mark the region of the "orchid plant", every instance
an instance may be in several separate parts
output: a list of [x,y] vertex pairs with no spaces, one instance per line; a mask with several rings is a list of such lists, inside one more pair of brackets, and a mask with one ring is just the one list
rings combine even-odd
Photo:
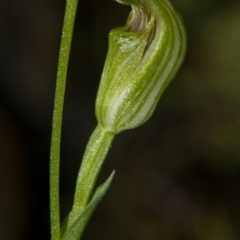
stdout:
[[59,180],[60,148],[63,106],[67,72],[70,49],[78,0],[67,0],[60,50],[59,59],[53,117],[50,164],[50,197],[51,219],[51,240],[79,240],[93,212],[105,194],[110,185],[114,175],[114,170],[105,182],[94,191],[94,187],[101,168],[115,136],[122,131],[135,128],[147,121],[152,114],[163,92],[177,72],[184,58],[186,49],[186,35],[184,26],[181,18],[168,0],[116,0],[120,3],[132,6],[132,10],[124,26],[112,30],[109,35],[109,48],[101,79],[96,101],[96,115],[98,124],[91,136],[86,148],[77,179],[74,200],[72,209],[62,225],[60,225]]

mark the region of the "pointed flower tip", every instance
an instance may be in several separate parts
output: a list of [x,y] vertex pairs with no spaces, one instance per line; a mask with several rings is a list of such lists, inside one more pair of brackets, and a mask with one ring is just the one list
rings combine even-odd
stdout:
[[99,124],[104,128],[109,131],[117,133],[127,129],[135,128],[145,122],[152,114],[161,95],[178,70],[182,62],[185,55],[186,45],[186,38],[185,29],[181,19],[172,6],[167,0],[116,0],[122,4],[132,4],[132,10],[125,26],[112,30],[109,35],[109,48],[101,80],[96,103],[96,113]]

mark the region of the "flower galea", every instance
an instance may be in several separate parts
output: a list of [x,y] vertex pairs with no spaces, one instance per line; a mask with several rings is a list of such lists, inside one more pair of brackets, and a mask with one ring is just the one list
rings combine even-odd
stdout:
[[96,114],[99,125],[106,130],[114,133],[118,133],[124,130],[134,128],[144,123],[152,114],[164,90],[175,75],[181,64],[185,55],[186,47],[186,38],[185,29],[181,18],[171,5],[168,0],[118,0],[119,3],[131,5],[132,9],[125,26],[114,29],[109,33],[109,48],[101,80],[96,102]]

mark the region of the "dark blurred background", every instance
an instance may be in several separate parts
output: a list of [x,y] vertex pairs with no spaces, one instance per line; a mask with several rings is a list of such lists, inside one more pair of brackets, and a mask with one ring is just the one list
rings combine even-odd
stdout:
[[[114,168],[117,172],[113,184],[91,220],[82,240],[240,240],[240,93],[240,0],[172,0],[173,4],[184,18],[188,34],[188,49],[185,61],[180,71],[163,96],[151,119],[145,124],[137,129],[124,132],[117,136],[100,176],[98,184],[104,181]],[[0,0],[0,240],[49,240],[49,153],[54,91],[59,44],[65,4],[64,0]],[[111,0],[80,0],[77,16],[68,76],[63,126],[61,161],[61,206],[62,218],[70,211],[76,177],[86,143],[96,124],[94,113],[94,102],[107,49],[107,35],[110,29],[123,25],[131,8],[121,5]]]

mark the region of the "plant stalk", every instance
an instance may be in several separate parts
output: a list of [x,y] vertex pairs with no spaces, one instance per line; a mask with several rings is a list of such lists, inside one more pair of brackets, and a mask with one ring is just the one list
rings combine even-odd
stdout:
[[51,240],[60,240],[60,218],[59,183],[59,176],[60,154],[61,135],[62,125],[62,117],[64,100],[66,81],[70,50],[71,48],[72,37],[76,13],[78,2],[78,0],[66,0],[66,6],[63,26],[62,33],[58,64],[56,86],[54,103],[54,107],[52,125],[51,149],[50,152],[50,207],[51,229]]
[[87,205],[96,181],[98,176],[107,154],[111,147],[112,142],[116,134],[107,131],[98,125],[92,134],[87,145],[84,156],[82,161],[77,180],[74,200],[73,207],[69,217],[69,225],[71,225],[77,218]]

